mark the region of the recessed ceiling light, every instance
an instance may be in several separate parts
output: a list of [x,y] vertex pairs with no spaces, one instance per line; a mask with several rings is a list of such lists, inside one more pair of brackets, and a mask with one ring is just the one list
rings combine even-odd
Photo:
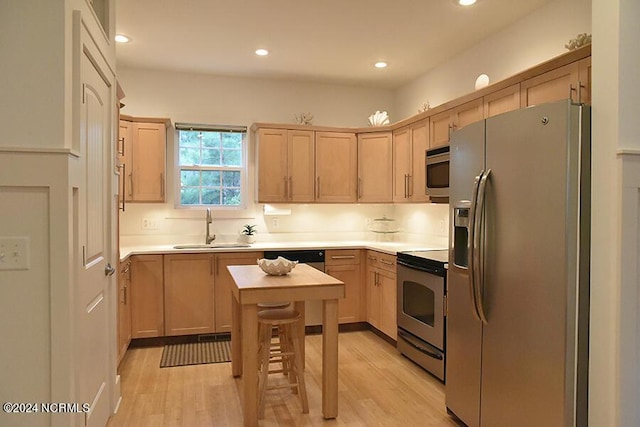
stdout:
[[117,34],[115,37],[115,41],[119,43],[127,43],[131,41],[131,40],[128,36],[121,34]]
[[388,64],[387,63],[383,61],[378,61],[380,62],[377,62],[373,65],[377,68],[384,68],[388,66]]
[[462,5],[463,6],[469,6],[475,3],[477,1],[475,0],[458,0],[458,4]]
[[269,51],[261,48],[262,49],[257,49],[255,52],[255,54],[261,56],[265,56],[269,54]]

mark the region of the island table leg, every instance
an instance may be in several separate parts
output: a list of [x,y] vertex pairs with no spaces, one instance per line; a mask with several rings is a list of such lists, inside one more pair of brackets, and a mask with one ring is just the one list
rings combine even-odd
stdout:
[[323,334],[322,357],[322,399],[323,415],[325,419],[337,418],[338,409],[338,299],[329,299],[323,301]]

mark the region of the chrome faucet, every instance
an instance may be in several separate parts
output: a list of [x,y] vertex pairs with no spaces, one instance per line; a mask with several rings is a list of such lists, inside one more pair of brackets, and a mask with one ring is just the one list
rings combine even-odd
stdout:
[[206,244],[208,245],[212,243],[215,239],[216,237],[214,233],[213,236],[210,232],[210,226],[213,222],[213,221],[210,208],[207,208],[206,211]]

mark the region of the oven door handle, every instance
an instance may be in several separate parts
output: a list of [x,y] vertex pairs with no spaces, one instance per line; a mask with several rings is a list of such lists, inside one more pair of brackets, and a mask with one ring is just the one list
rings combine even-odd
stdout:
[[435,275],[441,277],[446,277],[446,269],[443,268],[433,267],[418,266],[411,264],[405,262],[401,260],[397,260],[397,264],[411,269],[421,271]]
[[409,335],[399,330],[397,335],[410,345],[419,351],[434,359],[443,360],[443,354],[435,353],[426,347],[417,342]]

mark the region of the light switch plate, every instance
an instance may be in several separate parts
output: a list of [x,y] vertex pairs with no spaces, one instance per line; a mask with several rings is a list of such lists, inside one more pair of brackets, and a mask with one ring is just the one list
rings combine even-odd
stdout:
[[0,270],[29,270],[29,237],[0,237]]

